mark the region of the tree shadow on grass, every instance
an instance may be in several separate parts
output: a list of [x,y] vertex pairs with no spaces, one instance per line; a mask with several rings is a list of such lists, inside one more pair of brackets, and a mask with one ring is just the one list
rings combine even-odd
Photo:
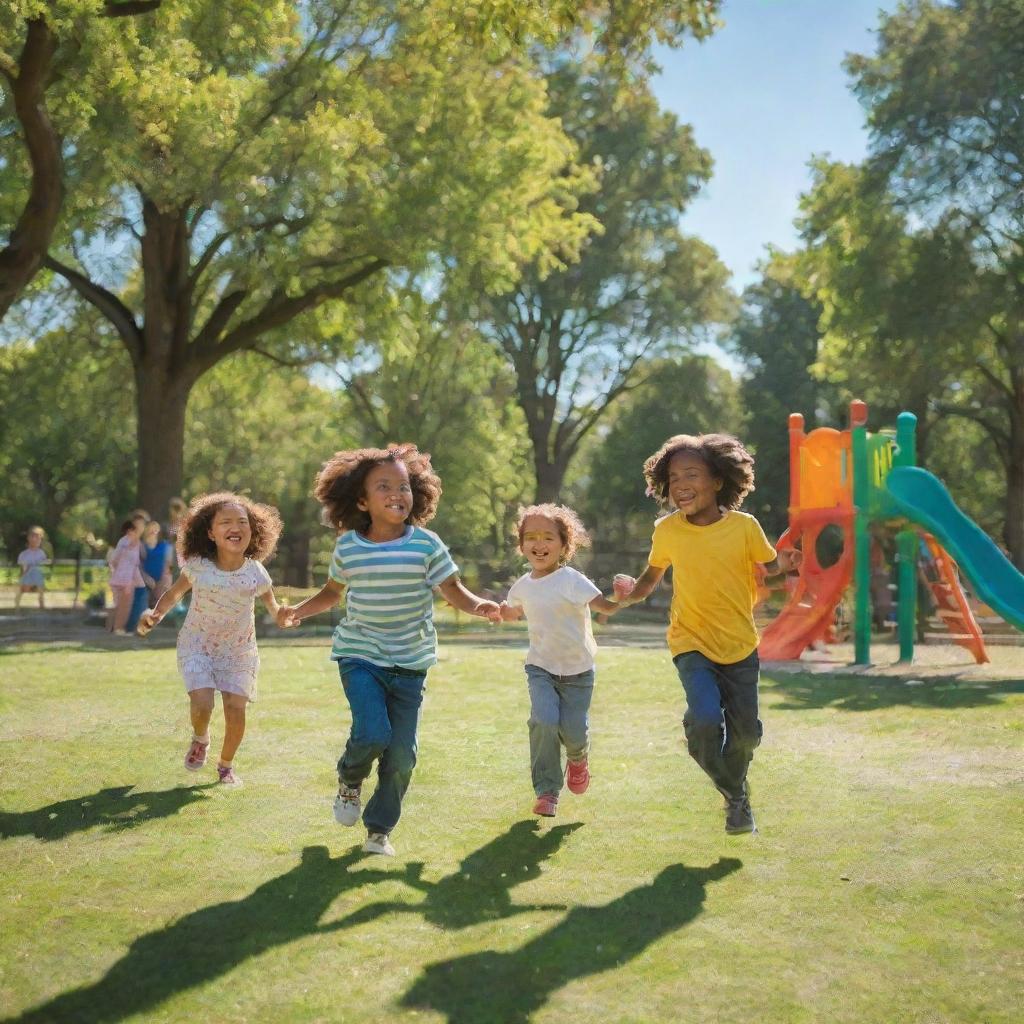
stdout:
[[849,676],[786,674],[771,675],[770,670],[761,682],[762,690],[783,696],[784,700],[773,705],[773,710],[805,710],[829,707],[852,712],[868,712],[893,707],[954,709],[1001,705],[1007,695],[1024,693],[1024,680],[967,681],[944,677],[932,677],[920,680],[912,678],[907,679]]
[[450,1024],[524,1024],[545,1004],[551,994],[576,979],[617,968],[643,952],[650,944],[688,924],[702,912],[708,883],[722,878],[743,866],[737,858],[721,858],[707,869],[673,865],[663,870],[650,885],[639,887],[601,907],[575,907],[556,925],[518,949],[505,953],[488,951],[430,964],[400,1001],[404,1007],[433,1010],[445,1014]]
[[401,878],[396,873],[366,869],[353,873],[350,869],[365,855],[358,849],[332,860],[325,846],[305,847],[299,864],[288,872],[263,884],[243,899],[217,904],[186,915],[162,929],[137,938],[126,953],[98,983],[67,992],[15,1019],[22,1024],[65,1022],[100,1024],[146,1013],[176,994],[204,984],[227,973],[249,959],[308,936],[329,934],[346,926],[342,921],[319,925],[320,918],[340,893],[370,883]]
[[344,922],[354,925],[372,921],[391,913],[415,913],[442,929],[454,930],[537,910],[566,910],[565,904],[549,905],[512,904],[510,891],[516,886],[541,876],[540,864],[554,853],[568,836],[583,823],[561,824],[539,834],[539,823],[533,819],[515,823],[508,831],[467,856],[461,863],[458,870],[436,882],[422,881],[423,863],[410,863],[400,880],[427,895],[421,903],[379,902],[360,908]]
[[63,839],[70,834],[100,826],[111,832],[132,828],[147,821],[173,815],[192,803],[209,799],[205,791],[214,787],[214,782],[206,785],[176,788],[162,791],[135,792],[133,785],[109,787],[90,795],[57,802],[31,811],[19,812],[0,811],[0,838],[31,836],[48,841]]

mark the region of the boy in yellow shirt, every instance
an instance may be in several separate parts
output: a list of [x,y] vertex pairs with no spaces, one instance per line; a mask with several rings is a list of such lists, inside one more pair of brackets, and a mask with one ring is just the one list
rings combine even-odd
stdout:
[[614,581],[619,608],[644,600],[672,567],[673,591],[667,641],[685,691],[687,705],[683,723],[689,752],[726,799],[726,830],[730,835],[756,831],[747,782],[747,770],[763,731],[758,715],[759,637],[752,617],[755,600],[755,564],[763,564],[769,576],[798,568],[802,554],[789,549],[776,553],[755,517],[737,510],[748,493],[753,490],[753,458],[737,438],[723,434],[674,435],[643,466],[649,494],[676,509],[656,522],[648,565],[638,579],[619,574]]

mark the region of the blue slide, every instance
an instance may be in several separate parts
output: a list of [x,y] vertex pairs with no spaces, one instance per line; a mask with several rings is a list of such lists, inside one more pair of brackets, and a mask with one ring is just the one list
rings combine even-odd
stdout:
[[958,508],[943,483],[931,473],[919,467],[897,467],[890,471],[885,481],[887,490],[896,505],[905,516],[934,535],[951,555],[971,584],[977,596],[1017,629],[1024,630],[1024,577],[1003,554],[987,534]]

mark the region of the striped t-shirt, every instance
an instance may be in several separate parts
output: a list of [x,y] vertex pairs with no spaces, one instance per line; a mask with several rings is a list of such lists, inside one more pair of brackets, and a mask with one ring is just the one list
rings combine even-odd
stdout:
[[436,634],[432,623],[433,601],[432,590],[458,571],[447,548],[435,533],[418,526],[409,526],[401,539],[381,543],[371,542],[353,529],[338,536],[329,568],[329,577],[347,588],[346,615],[334,632],[331,657],[336,660],[346,657],[360,658],[381,666],[425,670],[436,662]]

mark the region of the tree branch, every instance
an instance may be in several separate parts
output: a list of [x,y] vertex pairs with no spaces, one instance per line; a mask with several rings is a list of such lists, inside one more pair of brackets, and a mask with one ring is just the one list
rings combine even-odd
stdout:
[[103,314],[117,330],[134,364],[142,358],[144,344],[143,335],[131,311],[112,293],[96,284],[83,274],[47,255],[43,262],[44,266],[65,278],[77,292]]
[[256,346],[252,346],[249,350],[279,365],[293,369],[304,369],[309,367],[318,361],[316,357],[311,356],[304,359],[293,360],[282,357]]
[[994,421],[987,418],[982,412],[965,407],[952,404],[938,403],[935,408],[940,415],[955,416],[968,419],[979,424],[990,436],[995,443],[1003,462],[1008,462],[1008,450],[1011,444],[1010,434]]
[[195,350],[201,372],[213,366],[228,354],[251,347],[257,339],[272,329],[286,325],[300,314],[344,293],[388,265],[384,259],[375,259],[359,270],[337,281],[323,283],[298,296],[286,296],[282,290],[275,291],[262,309],[249,319],[239,324],[218,341],[218,335],[246,295],[238,291],[229,293],[223,298],[196,339]]
[[62,141],[51,121],[45,103],[45,90],[57,45],[56,37],[43,17],[29,20],[25,44],[18,62],[18,73],[15,78],[8,74],[17,120],[22,130],[31,168],[31,180],[29,196],[4,248],[0,252],[0,319],[40,269],[58,220],[64,199]]

